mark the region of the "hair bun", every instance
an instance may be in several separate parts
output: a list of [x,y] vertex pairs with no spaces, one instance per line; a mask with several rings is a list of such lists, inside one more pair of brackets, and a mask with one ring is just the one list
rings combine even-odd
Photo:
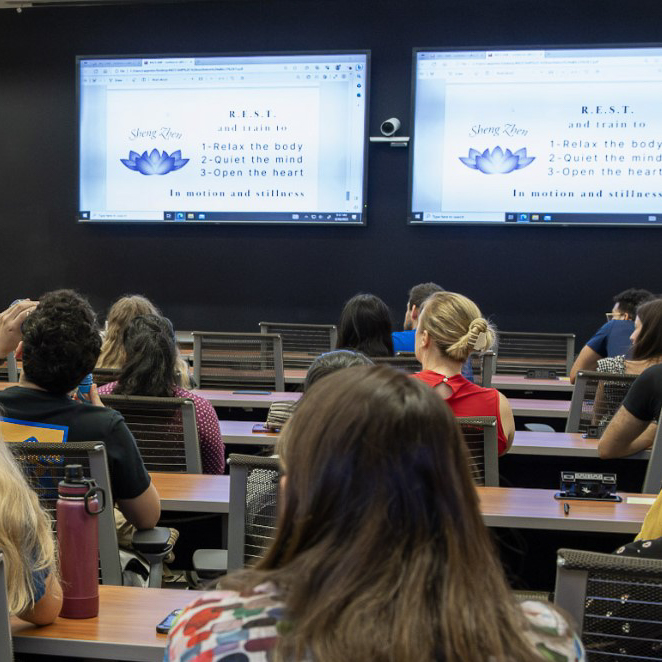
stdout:
[[485,351],[491,344],[488,332],[489,326],[487,321],[482,317],[480,318],[475,318],[471,323],[467,335],[467,343],[470,349],[474,351]]

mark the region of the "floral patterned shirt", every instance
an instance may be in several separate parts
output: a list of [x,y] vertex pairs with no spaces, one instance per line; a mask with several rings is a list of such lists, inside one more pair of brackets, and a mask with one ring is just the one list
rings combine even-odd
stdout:
[[[227,591],[217,591],[204,594],[183,610],[170,632],[163,662],[271,662],[279,635],[279,627],[284,626],[284,605],[273,585],[267,582],[245,592]],[[549,604],[527,600],[520,605],[531,626],[526,635],[529,640],[540,653],[543,660],[554,662],[585,662],[585,654],[581,643],[562,616]]]

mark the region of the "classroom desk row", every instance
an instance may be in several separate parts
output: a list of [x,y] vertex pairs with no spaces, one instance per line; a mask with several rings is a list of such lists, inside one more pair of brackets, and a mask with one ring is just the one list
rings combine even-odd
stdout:
[[[53,625],[37,627],[12,617],[13,646],[17,653],[61,655],[69,659],[79,658],[157,662],[162,661],[166,637],[155,632],[155,626],[171,611],[204,594],[170,589],[100,586],[100,614],[93,619],[73,620],[58,618]],[[484,521],[490,527],[635,534],[655,496],[622,494],[623,503],[554,500],[554,491],[510,488],[477,488]],[[161,496],[163,510],[195,510],[211,512],[227,512],[229,495],[229,477],[179,474],[152,473],[152,479]],[[567,513],[563,510],[566,502],[570,507]]]
[[[247,390],[232,390],[194,389],[194,393],[208,400],[212,406],[219,407],[268,408],[274,401],[298,401],[302,394],[298,392],[251,392]],[[521,398],[508,398],[515,416],[526,416],[536,418],[567,418],[570,408],[570,400],[529,399]]]
[[[583,438],[580,433],[516,431],[512,447],[508,453],[512,455],[520,455],[598,458],[598,440]],[[274,446],[278,439],[278,433],[253,432],[253,427],[258,423],[251,421],[235,421],[221,420],[219,425],[225,446],[239,445]],[[650,449],[623,459],[646,460],[650,459]]]
[[[554,499],[555,490],[518,488],[478,487],[481,509],[486,525],[495,527],[542,529],[590,532],[637,533],[645,515],[655,497],[650,495],[622,493],[623,503],[590,501],[567,501],[571,505],[569,514],[565,514],[563,506],[566,501]],[[228,513],[230,480],[228,475],[212,476],[206,475],[163,473],[151,473],[153,482],[160,496],[162,509],[166,511],[190,511]]]
[[[301,396],[301,392],[268,392],[244,390],[193,389],[194,393],[206,399],[215,407],[268,408],[274,401],[297,401]],[[570,407],[570,400],[508,398],[515,416],[524,416],[536,418],[567,418]],[[0,390],[17,385],[10,382],[0,382]]]

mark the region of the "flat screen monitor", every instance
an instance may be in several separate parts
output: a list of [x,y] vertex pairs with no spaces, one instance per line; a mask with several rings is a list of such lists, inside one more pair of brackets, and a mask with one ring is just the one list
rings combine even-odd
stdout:
[[89,223],[228,223],[361,225],[365,223],[366,143],[369,71],[369,52],[311,53],[216,56],[86,56],[77,58],[79,183],[78,221]]
[[410,163],[409,223],[419,224],[526,224],[565,225],[616,224],[662,226],[662,47],[622,47],[590,48],[473,49],[469,50],[416,49],[413,58],[413,141]]

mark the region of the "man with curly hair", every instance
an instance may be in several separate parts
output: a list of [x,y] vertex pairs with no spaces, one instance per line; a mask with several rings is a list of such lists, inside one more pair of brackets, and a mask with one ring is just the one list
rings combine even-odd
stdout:
[[576,359],[571,369],[570,382],[574,384],[578,371],[596,371],[598,359],[627,354],[630,347],[630,337],[634,329],[634,324],[637,306],[656,298],[650,291],[643,289],[630,288],[614,296],[613,300],[614,304],[611,312],[607,314],[607,321],[593,336],[582,349]]
[[[103,406],[93,385],[88,403],[76,400],[69,396],[86,375],[92,372],[100,352],[101,342],[95,314],[87,300],[72,290],[58,290],[44,294],[36,307],[31,307],[27,315],[23,314],[20,328],[22,339],[16,350],[16,356],[24,362],[19,384],[0,392],[0,406],[6,418],[33,423],[47,424],[59,427],[68,441],[101,441],[105,443],[112,489],[118,507],[130,523],[140,529],[155,527],[160,515],[160,500],[142,461],[134,439],[120,414]],[[16,324],[4,326],[11,327],[14,339],[18,339]],[[7,337],[2,322],[0,318],[0,336]]]

